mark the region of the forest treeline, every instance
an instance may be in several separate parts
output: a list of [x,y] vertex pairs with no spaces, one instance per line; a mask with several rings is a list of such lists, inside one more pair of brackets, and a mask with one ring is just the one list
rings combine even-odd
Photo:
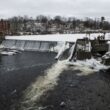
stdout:
[[106,30],[104,31],[109,31],[110,29],[110,22],[105,19],[107,18],[103,17],[96,19],[87,18],[83,19],[79,19],[74,17],[68,17],[68,18],[60,16],[51,17],[42,15],[40,15],[35,18],[30,17],[26,16],[20,17],[22,16],[13,17],[9,19],[6,20],[9,22],[10,26],[10,30],[11,34],[53,34],[57,33],[66,34],[75,33],[92,32],[98,32],[102,31]]

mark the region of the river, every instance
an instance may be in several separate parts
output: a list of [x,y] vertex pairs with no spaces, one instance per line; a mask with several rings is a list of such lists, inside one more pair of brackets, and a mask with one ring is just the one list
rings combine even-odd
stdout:
[[44,74],[44,71],[49,68],[53,64],[57,61],[54,60],[54,58],[56,55],[55,53],[45,52],[23,52],[18,54],[10,56],[0,56],[0,110],[12,110],[13,107],[14,109],[13,105],[15,105],[22,95],[22,93],[30,84],[34,82],[36,78]]
[[0,110],[110,110],[110,73],[109,75],[110,70],[104,71],[98,71],[96,72],[86,67],[82,68],[83,67],[65,65],[64,61],[55,61],[54,57],[55,59],[56,54],[51,52],[22,52],[15,55],[9,56],[0,56]]

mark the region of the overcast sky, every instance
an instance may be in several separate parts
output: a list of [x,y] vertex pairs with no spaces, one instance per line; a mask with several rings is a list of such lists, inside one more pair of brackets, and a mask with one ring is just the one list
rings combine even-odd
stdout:
[[79,18],[79,17],[83,18],[84,17],[99,17],[104,16],[109,18],[110,14],[110,0],[0,0],[0,18],[3,17],[19,16],[20,14],[21,16],[28,15],[34,17],[41,14],[53,16],[56,15],[67,16],[74,16]]

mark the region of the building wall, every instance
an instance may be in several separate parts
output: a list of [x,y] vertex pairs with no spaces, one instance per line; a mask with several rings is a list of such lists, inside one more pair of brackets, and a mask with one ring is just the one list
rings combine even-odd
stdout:
[[4,20],[0,20],[0,35],[4,35],[9,34],[10,30],[10,23],[9,22]]

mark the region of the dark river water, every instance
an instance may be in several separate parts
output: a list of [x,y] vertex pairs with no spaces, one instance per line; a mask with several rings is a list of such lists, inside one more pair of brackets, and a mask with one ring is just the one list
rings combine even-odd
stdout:
[[43,53],[39,52],[22,52],[24,53],[17,54],[13,56],[14,55],[10,56],[1,56],[0,59],[0,73],[5,74],[7,72],[22,69],[28,68],[41,66],[46,65],[48,65],[51,64],[54,60],[55,62],[54,58],[56,54],[55,53],[41,52]]
[[0,110],[13,110],[15,103],[17,103],[21,96],[22,96],[22,92],[39,76],[43,75],[45,70],[49,68],[54,62],[55,64],[55,59],[53,58],[57,55],[54,53],[42,52],[24,52],[11,56],[0,56]]
[[[69,68],[67,68],[63,65],[56,62],[54,58],[55,58],[56,54],[54,53],[42,52],[24,52],[11,56],[0,56],[0,110],[110,110],[110,70],[106,71],[91,72],[87,74],[86,72],[89,72],[85,69],[83,72],[81,68],[79,68],[75,69],[73,65],[73,67],[66,66]],[[25,92],[25,95],[29,97],[29,99],[33,98],[37,99],[37,94],[41,95],[40,100],[41,101],[37,102],[33,99],[28,102],[23,103],[24,99],[22,100]],[[45,78],[45,70],[49,70]],[[28,90],[29,93],[23,91]],[[44,95],[42,92],[43,90],[45,93]],[[62,74],[59,73],[64,73]],[[55,83],[57,82],[58,84]],[[27,98],[26,96],[25,99]],[[38,108],[35,107],[40,107]]]

